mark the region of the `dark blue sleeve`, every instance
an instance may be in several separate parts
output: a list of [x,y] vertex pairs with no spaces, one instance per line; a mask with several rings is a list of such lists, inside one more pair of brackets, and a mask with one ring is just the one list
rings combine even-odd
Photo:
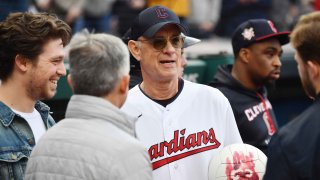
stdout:
[[268,152],[267,156],[268,158],[266,170],[263,180],[284,180],[288,179],[293,180],[294,178],[290,172],[290,165],[283,151],[281,143],[281,137],[276,134],[272,138],[268,148]]

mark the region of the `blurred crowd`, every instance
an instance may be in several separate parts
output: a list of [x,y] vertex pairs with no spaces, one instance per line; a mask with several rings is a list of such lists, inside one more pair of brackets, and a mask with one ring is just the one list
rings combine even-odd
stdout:
[[171,9],[180,17],[182,22],[189,27],[189,35],[201,39],[211,38],[213,36],[230,37],[234,29],[243,22],[249,19],[264,18],[272,20],[279,31],[287,30],[291,30],[300,15],[320,9],[320,0],[226,0],[201,0],[201,4],[199,0],[176,0],[172,1],[166,0],[0,0],[0,21],[5,19],[9,12],[21,11],[52,12],[56,14],[71,26],[73,33],[77,32],[85,28],[92,32],[104,32],[116,35],[121,37],[130,26],[132,21],[139,12],[146,8],[157,4],[165,6]]

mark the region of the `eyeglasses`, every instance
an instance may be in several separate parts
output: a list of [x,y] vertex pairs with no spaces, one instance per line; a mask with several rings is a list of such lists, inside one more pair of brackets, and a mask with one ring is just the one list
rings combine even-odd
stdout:
[[[167,45],[168,40],[166,38],[160,37],[154,37],[156,38],[152,38],[144,40],[137,40],[140,41],[146,41],[150,43],[153,47],[154,49],[159,50],[163,50]],[[184,37],[180,36],[173,36],[175,37],[171,37],[169,40],[171,44],[174,48],[182,48],[184,43]]]

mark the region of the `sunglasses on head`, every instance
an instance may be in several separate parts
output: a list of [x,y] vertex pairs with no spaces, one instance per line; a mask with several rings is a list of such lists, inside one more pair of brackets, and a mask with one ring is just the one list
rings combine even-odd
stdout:
[[[168,40],[166,38],[162,37],[154,37],[156,38],[152,38],[144,40],[137,40],[140,41],[145,41],[151,44],[154,48],[154,49],[158,50],[162,50],[167,46]],[[169,40],[171,44],[174,48],[182,48],[184,43],[184,37],[183,37],[179,35],[178,36],[174,36],[169,39]]]

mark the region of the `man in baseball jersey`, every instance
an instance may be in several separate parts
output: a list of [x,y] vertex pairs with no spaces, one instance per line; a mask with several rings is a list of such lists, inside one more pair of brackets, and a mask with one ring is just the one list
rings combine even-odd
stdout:
[[281,65],[280,58],[282,51],[281,46],[289,42],[289,32],[278,32],[271,21],[264,19],[253,19],[243,23],[237,27],[232,37],[232,44],[235,60],[234,65],[223,65],[219,67],[213,82],[210,85],[219,89],[229,100],[232,107],[239,130],[244,143],[251,144],[266,153],[268,144],[272,135],[277,131],[277,125],[274,113],[271,105],[267,97],[267,92],[265,86],[267,83],[271,83],[280,77],[280,69]]
[[162,6],[155,6],[146,9],[140,13],[131,26],[130,40],[128,42],[128,47],[131,53],[140,63],[143,81],[130,90],[126,101],[122,110],[138,118],[136,125],[136,130],[137,136],[147,148],[152,162],[154,180],[161,180],[179,179],[188,180],[208,180],[208,167],[210,159],[221,149],[225,146],[230,144],[242,142],[229,102],[221,92],[208,86],[193,83],[180,78],[181,58],[181,50],[184,44],[184,39],[181,35],[181,32],[186,33],[186,29],[180,22],[178,17],[169,9]]

